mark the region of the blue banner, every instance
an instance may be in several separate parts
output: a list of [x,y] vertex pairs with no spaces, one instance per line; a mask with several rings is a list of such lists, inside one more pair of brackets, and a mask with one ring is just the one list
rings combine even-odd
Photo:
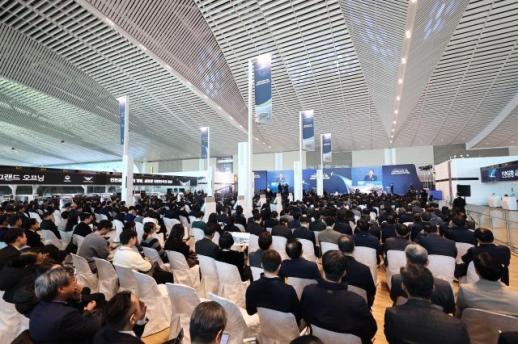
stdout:
[[351,168],[329,168],[324,170],[323,183],[324,188],[324,192],[329,193],[333,193],[346,194],[351,193],[352,185]]
[[323,134],[322,137],[322,160],[324,163],[328,163],[332,162],[332,151],[331,138],[331,134]]
[[254,189],[257,193],[263,190],[267,190],[267,171],[254,171]]
[[313,169],[304,169],[302,173],[303,181],[303,188],[304,192],[316,191],[316,186],[317,176],[316,174],[317,170]]
[[271,121],[272,117],[272,96],[271,73],[271,55],[267,54],[268,55],[262,55],[253,60],[255,87],[255,121],[258,123],[267,123]]
[[385,165],[382,167],[383,171],[383,184],[386,191],[390,190],[391,186],[393,186],[395,195],[396,194],[402,195],[406,194],[410,187],[413,186],[418,190],[422,189],[422,184],[418,177],[415,165],[413,164],[405,164],[401,165]]
[[308,110],[306,111],[301,111],[300,114],[302,117],[301,121],[302,125],[302,150],[307,151],[315,151],[314,121],[313,110]]
[[126,108],[126,99],[125,97],[121,97],[119,98],[118,99],[119,121],[120,137],[120,144],[123,145],[124,143],[125,120]]
[[273,192],[278,192],[278,185],[288,185],[289,192],[293,192],[294,180],[294,170],[281,170],[279,171],[267,171],[267,187]]
[[202,128],[201,131],[201,159],[207,159],[208,155],[209,135],[209,128]]

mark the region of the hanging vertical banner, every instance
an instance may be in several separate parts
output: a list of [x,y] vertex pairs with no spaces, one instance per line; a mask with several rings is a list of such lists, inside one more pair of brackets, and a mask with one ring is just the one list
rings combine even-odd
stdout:
[[116,100],[118,100],[119,118],[120,139],[120,144],[123,145],[124,143],[125,120],[126,112],[126,97],[121,97]]
[[209,137],[209,128],[207,127],[202,127],[201,129],[200,127],[201,133],[201,159],[207,159],[208,157]]
[[314,123],[313,110],[308,110],[306,111],[301,111],[300,114],[302,117],[302,122],[301,120],[302,126],[302,149],[306,151],[315,151]]
[[271,73],[271,54],[267,54],[256,57],[253,61],[254,67],[255,93],[255,123],[267,123],[271,121],[272,117],[272,96]]
[[332,134],[328,133],[322,135],[322,160],[324,163],[328,163],[332,161],[332,152],[331,139],[331,135]]

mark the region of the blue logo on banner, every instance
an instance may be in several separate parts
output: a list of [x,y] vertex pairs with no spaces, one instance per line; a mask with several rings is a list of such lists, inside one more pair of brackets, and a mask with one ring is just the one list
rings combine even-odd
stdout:
[[309,110],[301,112],[302,120],[302,149],[306,151],[315,151],[314,123],[313,110]]
[[118,99],[119,104],[119,117],[120,137],[120,145],[124,144],[124,140],[125,122],[126,102],[126,98],[122,97]]
[[258,123],[267,123],[271,121],[272,117],[272,96],[271,73],[271,55],[263,55],[256,58],[253,63],[254,68],[255,90],[255,121]]
[[202,130],[201,133],[201,159],[207,159],[208,155],[209,134],[209,130],[207,127],[206,130]]
[[323,157],[322,158],[324,163],[328,163],[332,161],[332,151],[331,138],[331,134],[324,134],[322,137],[322,153]]

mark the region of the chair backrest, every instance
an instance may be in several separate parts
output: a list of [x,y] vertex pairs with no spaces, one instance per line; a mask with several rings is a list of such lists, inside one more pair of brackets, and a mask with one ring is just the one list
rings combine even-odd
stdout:
[[403,224],[408,227],[411,227],[413,224],[413,222],[404,222]]
[[259,249],[258,240],[258,236],[254,234],[250,234],[249,239],[248,253],[252,253],[258,250]]
[[108,300],[117,292],[118,288],[118,281],[117,274],[112,264],[106,260],[94,257],[93,259],[95,263],[99,280],[98,291],[104,294]]
[[271,248],[278,252],[280,255],[282,260],[288,259],[288,257],[286,251],[286,246],[287,240],[285,237],[277,236],[272,236],[272,244]]
[[122,232],[122,231],[124,227],[124,225],[122,221],[115,219],[112,222],[112,223],[116,230]]
[[[138,242],[141,242],[143,239],[144,231],[144,227],[143,223],[137,222],[135,222],[135,230],[136,228]],[[118,233],[117,232],[116,237],[117,242],[119,242],[119,237],[120,233]]]
[[189,266],[186,260],[184,255],[181,253],[176,251],[166,250],[166,253],[169,260],[169,262],[173,270],[189,270]]
[[377,280],[377,254],[376,249],[368,247],[360,246],[356,246],[353,253],[354,258],[361,263],[365,264],[370,268],[373,279],[376,284]]
[[262,268],[251,266],[250,268],[252,273],[252,277],[253,281],[260,279],[261,275],[264,271]]
[[323,256],[327,251],[334,250],[339,250],[338,245],[333,243],[326,242],[322,242],[320,243],[322,254]]
[[404,251],[396,250],[388,250],[387,253],[388,266],[386,266],[386,279],[389,289],[391,289],[391,277],[394,275],[399,274],[400,268],[406,266],[406,256]]
[[242,224],[238,223],[233,224],[241,231],[239,232],[245,232],[245,228]]
[[455,258],[447,256],[439,255],[429,255],[428,258],[429,263],[427,267],[432,273],[435,278],[439,278],[447,281],[451,284],[454,279],[454,274],[456,263]]
[[167,234],[169,235],[172,229],[175,224],[179,223],[181,222],[176,219],[172,219],[165,217],[163,218],[164,226],[165,224]]
[[40,222],[41,224],[42,220],[39,214],[34,212],[29,212],[29,217],[32,219],[36,219],[39,224]]
[[230,337],[229,344],[242,344],[245,337],[247,326],[242,314],[238,306],[230,300],[219,296],[213,293],[209,293],[209,299],[221,305],[224,309],[227,316],[227,323],[225,327],[225,332],[229,333]]
[[257,308],[260,321],[260,327],[261,325],[259,340],[262,343],[290,343],[295,338],[299,337],[300,333],[295,316],[291,313],[287,313],[261,307]]
[[121,290],[125,290],[130,291],[136,294],[136,295],[140,295],[138,293],[137,282],[133,273],[132,269],[124,267],[114,264],[114,267],[118,277]]
[[159,264],[159,265],[163,265],[163,262],[161,258],[156,249],[148,247],[142,247],[143,251],[145,257],[149,258],[153,263],[155,262]]
[[159,225],[158,220],[154,218],[150,217],[145,217],[144,219],[143,217],[142,224],[148,223],[146,222],[152,222],[156,224],[154,225]]
[[179,216],[180,222],[183,224],[181,225],[188,226],[190,225],[189,222],[188,218],[184,216],[180,215]]
[[366,303],[368,302],[366,290],[363,289],[359,287],[352,285],[348,285],[348,290],[358,295],[363,298]]
[[188,217],[191,224],[197,220],[198,219],[194,216],[191,215]]
[[194,228],[191,229],[191,231],[195,241],[196,242],[203,239],[205,234],[204,235],[204,231],[202,229],[194,227]]
[[339,333],[331,331],[312,325],[311,324],[312,334],[321,339],[323,343],[328,344],[362,344],[361,338],[351,334],[343,333]]
[[500,331],[518,331],[518,318],[513,316],[501,314],[489,311],[473,308],[465,308],[462,313],[462,320],[466,325],[471,344],[496,344],[498,341]]
[[470,248],[474,246],[474,245],[467,243],[456,242],[455,245],[457,249],[457,254],[456,261],[459,265],[460,264],[462,263],[462,256],[464,256]]
[[145,299],[151,299],[159,296],[160,294],[157,283],[153,277],[143,273],[133,270],[132,271],[133,275],[134,275],[137,287],[138,294],[137,294],[140,298]]
[[294,288],[299,299],[300,301],[304,288],[308,285],[315,284],[319,283],[316,280],[312,279],[308,279],[292,277],[288,277],[286,281],[286,283],[290,285]]
[[241,284],[241,279],[240,274],[238,268],[234,265],[218,261],[215,261],[216,268],[218,276],[218,279],[220,283],[224,282],[226,284]]
[[306,239],[302,239],[298,238],[297,240],[302,244],[303,251],[302,256],[307,260],[312,262],[316,262],[317,261],[317,257],[316,257],[313,243],[310,240]]
[[41,230],[41,232],[43,235],[46,246],[47,244],[51,244],[53,245],[57,248],[61,250],[63,247],[61,242],[52,231],[48,230]]
[[84,258],[73,253],[70,253],[72,258],[72,262],[77,273],[83,274],[88,273],[92,273],[92,272],[88,263],[85,258]]
[[171,301],[173,314],[186,314],[190,317],[195,308],[201,301],[196,293],[195,289],[188,286],[182,284],[172,283],[166,283],[167,292]]
[[77,234],[73,234],[73,238],[78,249],[78,251],[81,246],[84,240],[84,237]]
[[214,258],[202,255],[197,255],[199,261],[199,265],[202,276],[208,276],[216,278],[218,277],[217,272],[216,266]]

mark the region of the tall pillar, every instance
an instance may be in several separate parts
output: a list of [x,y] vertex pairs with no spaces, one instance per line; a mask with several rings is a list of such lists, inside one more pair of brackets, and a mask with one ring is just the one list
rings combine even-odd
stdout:
[[283,170],[283,153],[279,153],[279,152],[274,154],[274,170]]
[[121,191],[121,200],[125,202],[127,207],[134,205],[134,200],[133,195],[134,191],[133,178],[133,159],[129,152],[129,111],[128,109],[129,105],[128,98],[124,96],[119,98],[118,97],[119,107],[119,119],[121,142],[123,146],[122,182]]
[[294,193],[293,195],[295,200],[299,201],[302,200],[303,191],[302,182],[303,182],[302,177],[302,165],[300,161],[294,161]]

